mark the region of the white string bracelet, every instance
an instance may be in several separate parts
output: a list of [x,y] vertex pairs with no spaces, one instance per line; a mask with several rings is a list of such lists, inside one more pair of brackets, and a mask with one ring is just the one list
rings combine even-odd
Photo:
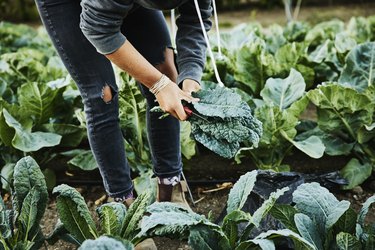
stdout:
[[156,96],[160,91],[170,83],[170,79],[165,75],[163,74],[160,79],[149,88],[149,91]]

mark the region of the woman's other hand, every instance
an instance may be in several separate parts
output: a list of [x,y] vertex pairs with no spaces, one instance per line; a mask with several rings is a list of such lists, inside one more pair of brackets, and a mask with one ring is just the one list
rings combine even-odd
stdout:
[[190,95],[191,95],[192,92],[196,92],[200,90],[201,88],[201,87],[196,81],[189,79],[185,79],[182,84],[182,90]]
[[[169,113],[175,117],[180,120],[186,120],[188,117],[184,110],[182,105],[181,100],[184,100],[188,102],[196,102],[200,100],[197,98],[193,98],[190,93],[186,91],[181,90],[178,86],[178,85],[171,81],[168,85],[163,88],[156,96],[158,103],[162,110]],[[186,79],[184,82],[185,83]]]

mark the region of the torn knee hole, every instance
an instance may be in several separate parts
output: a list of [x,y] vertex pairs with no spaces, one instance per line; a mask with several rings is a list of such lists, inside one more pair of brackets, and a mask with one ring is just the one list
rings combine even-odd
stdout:
[[110,85],[106,84],[102,89],[102,92],[101,97],[105,103],[109,104],[112,100],[114,93],[114,91]]

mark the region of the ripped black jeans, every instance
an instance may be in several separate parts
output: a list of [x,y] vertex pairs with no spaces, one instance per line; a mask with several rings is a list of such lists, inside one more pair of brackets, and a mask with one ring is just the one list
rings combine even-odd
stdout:
[[[125,197],[132,192],[133,187],[130,175],[130,169],[126,159],[123,136],[119,124],[119,117],[118,88],[115,81],[114,71],[110,62],[106,57],[98,53],[82,33],[79,26],[81,9],[80,0],[35,0],[44,25],[66,67],[79,88],[82,97],[86,115],[89,142],[102,176],[105,188],[109,196],[116,198]],[[164,119],[157,119],[161,114],[149,112],[152,107],[156,105],[155,98],[145,86],[139,84],[143,95],[147,100],[147,128],[155,174],[161,178],[177,176],[181,173],[182,167],[179,132],[180,128],[178,120],[171,116]],[[150,10],[137,6],[124,20],[122,27],[122,32],[133,45],[151,64],[156,65],[163,62],[165,49],[171,46],[170,36],[163,15],[160,11]],[[105,102],[102,97],[103,88],[108,85],[112,90],[112,100]]]

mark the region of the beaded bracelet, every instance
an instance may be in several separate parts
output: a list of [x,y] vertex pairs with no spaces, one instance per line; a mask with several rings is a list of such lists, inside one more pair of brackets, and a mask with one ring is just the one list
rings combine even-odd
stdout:
[[165,75],[163,74],[159,80],[150,87],[149,91],[155,95],[155,96],[165,87],[170,83],[170,79]]

